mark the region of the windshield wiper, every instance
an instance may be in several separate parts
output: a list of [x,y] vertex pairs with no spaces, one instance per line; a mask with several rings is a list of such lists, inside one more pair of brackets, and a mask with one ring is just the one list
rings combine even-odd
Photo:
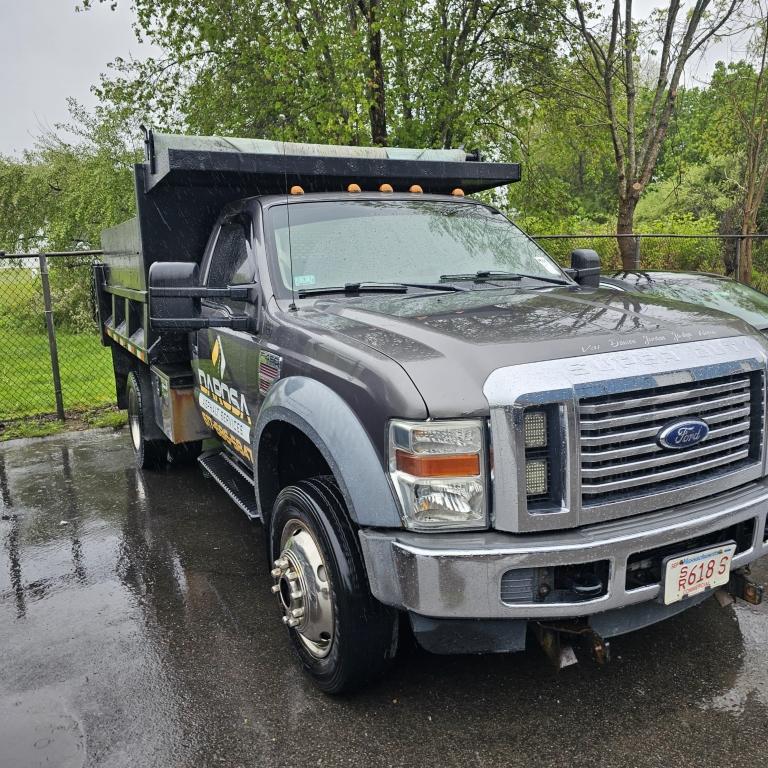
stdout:
[[342,286],[335,286],[308,288],[298,289],[297,294],[299,298],[315,295],[334,294],[356,295],[363,292],[406,293],[408,287],[400,283],[380,283],[359,282],[355,283],[347,283]]
[[409,288],[415,288],[439,291],[462,291],[467,289],[455,286],[437,283],[422,283],[396,282],[390,283],[367,281],[365,282],[347,283],[343,286],[339,286],[308,288],[302,288],[297,291],[297,297],[302,298],[309,296],[318,295],[341,294],[353,296],[362,293],[407,293]]
[[519,281],[523,279],[532,279],[554,284],[563,285],[570,285],[568,281],[558,278],[552,278],[543,276],[501,271],[485,270],[480,270],[474,273],[460,274],[447,274],[439,276],[441,282],[458,281],[466,280],[475,282],[498,281]]
[[445,274],[440,276],[440,282],[459,281],[469,281],[480,282],[488,280],[508,280],[517,281],[521,280],[523,276],[517,273],[487,270],[480,270],[474,273]]

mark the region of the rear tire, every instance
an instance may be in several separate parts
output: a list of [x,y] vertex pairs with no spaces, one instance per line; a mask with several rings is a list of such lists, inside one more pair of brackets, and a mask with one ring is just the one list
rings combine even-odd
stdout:
[[275,502],[270,522],[269,540],[275,585],[273,589],[278,595],[293,646],[304,668],[321,690],[329,694],[337,694],[357,689],[379,678],[389,666],[396,653],[398,637],[398,612],[376,601],[371,594],[356,533],[349,520],[343,498],[334,479],[328,475],[299,482],[282,490]]
[[126,392],[129,430],[137,464],[141,469],[153,469],[162,467],[167,463],[169,444],[168,440],[153,440],[147,439],[148,426],[154,418],[152,407],[152,395],[148,378],[133,371],[128,374]]

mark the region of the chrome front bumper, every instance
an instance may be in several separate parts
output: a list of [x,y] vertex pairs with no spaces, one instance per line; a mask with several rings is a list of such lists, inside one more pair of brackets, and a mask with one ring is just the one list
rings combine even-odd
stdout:
[[[542,534],[517,535],[493,532],[442,534],[423,534],[401,531],[362,529],[360,537],[372,592],[381,602],[425,616],[437,618],[508,619],[542,619],[582,617],[654,600],[659,596],[661,584],[654,584],[630,590],[625,589],[627,560],[632,554],[699,537],[750,519],[755,521],[752,546],[734,556],[733,568],[741,567],[768,553],[765,528],[768,511],[768,481],[761,481],[731,492],[658,512],[572,530]],[[501,580],[504,573],[513,569],[578,564],[608,559],[611,569],[606,594],[596,599],[569,603],[544,603],[506,604],[501,601]]]

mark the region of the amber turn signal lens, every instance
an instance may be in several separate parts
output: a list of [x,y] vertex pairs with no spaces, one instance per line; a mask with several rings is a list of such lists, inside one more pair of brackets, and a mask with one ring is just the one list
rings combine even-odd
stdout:
[[396,466],[398,470],[417,477],[459,477],[476,476],[480,474],[480,462],[478,454],[436,455],[421,455],[411,454],[397,449],[396,454]]
[[300,195],[304,194],[304,190],[301,186],[297,185],[295,185],[291,187],[290,191],[291,195]]
[[393,192],[393,188],[390,184],[386,183],[382,183],[379,188],[379,191],[389,193]]

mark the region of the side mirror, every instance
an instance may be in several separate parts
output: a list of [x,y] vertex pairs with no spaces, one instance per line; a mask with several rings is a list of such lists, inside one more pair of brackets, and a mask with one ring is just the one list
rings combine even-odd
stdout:
[[586,288],[598,288],[599,284],[601,267],[599,255],[594,250],[588,249],[574,249],[571,254],[571,268],[569,271],[572,277],[582,286]]
[[183,262],[156,262],[151,265],[149,272],[149,310],[151,327],[155,330],[163,330],[181,333],[211,327],[227,327],[237,330],[254,331],[255,321],[250,317],[201,317],[200,298],[227,298],[254,303],[258,303],[259,292],[257,283],[218,289],[201,287],[199,283],[199,271],[197,263]]

